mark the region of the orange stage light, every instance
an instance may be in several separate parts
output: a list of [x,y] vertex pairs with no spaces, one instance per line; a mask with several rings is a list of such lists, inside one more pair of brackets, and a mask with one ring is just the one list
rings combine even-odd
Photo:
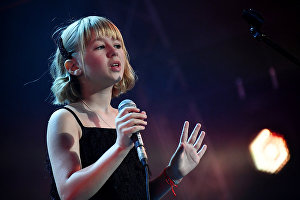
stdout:
[[287,147],[286,142],[283,137],[277,134],[273,133],[269,130],[267,129],[263,129],[256,137],[252,142],[249,147],[250,152],[255,165],[258,170],[269,173],[277,173],[282,169],[289,159],[290,157],[289,151]]

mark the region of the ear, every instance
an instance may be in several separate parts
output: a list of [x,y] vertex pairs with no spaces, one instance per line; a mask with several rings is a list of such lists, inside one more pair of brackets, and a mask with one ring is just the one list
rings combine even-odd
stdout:
[[78,76],[82,74],[82,70],[78,67],[77,63],[72,59],[69,59],[65,61],[64,65],[67,71],[72,75]]

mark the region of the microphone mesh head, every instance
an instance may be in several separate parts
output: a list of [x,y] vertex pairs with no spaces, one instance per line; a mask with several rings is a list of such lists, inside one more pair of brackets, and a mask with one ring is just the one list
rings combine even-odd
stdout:
[[119,104],[118,109],[120,112],[123,108],[128,107],[136,107],[136,105],[132,100],[126,99],[124,100]]

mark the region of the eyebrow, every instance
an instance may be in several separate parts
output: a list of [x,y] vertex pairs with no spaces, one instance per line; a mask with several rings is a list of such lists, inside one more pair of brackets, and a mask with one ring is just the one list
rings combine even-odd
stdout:
[[[98,38],[97,38],[91,41],[93,43],[97,41],[104,41],[106,40],[101,37],[100,37]],[[122,42],[118,39],[113,39],[113,41],[117,41]]]

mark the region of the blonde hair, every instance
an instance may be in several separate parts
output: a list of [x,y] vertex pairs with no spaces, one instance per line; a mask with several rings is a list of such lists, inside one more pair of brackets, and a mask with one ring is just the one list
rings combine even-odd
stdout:
[[[105,18],[96,16],[90,16],[77,20],[65,28],[58,29],[55,33],[60,32],[59,36],[62,40],[64,48],[69,52],[73,53],[78,52],[80,60],[83,65],[83,70],[85,73],[84,62],[84,54],[86,46],[91,39],[93,33],[95,32],[96,38],[103,37],[110,37],[118,40],[122,43],[122,48],[126,56],[125,63],[124,74],[121,80],[113,86],[112,93],[112,97],[116,97],[123,93],[124,93],[133,88],[136,80],[136,76],[134,71],[129,62],[129,56],[127,51],[121,34],[117,27],[109,20]],[[69,74],[64,65],[65,59],[57,47],[56,53],[53,55],[50,70],[53,80],[51,90],[55,98],[52,104],[58,104],[58,105],[71,103],[79,101],[81,97],[80,85],[77,77]]]

